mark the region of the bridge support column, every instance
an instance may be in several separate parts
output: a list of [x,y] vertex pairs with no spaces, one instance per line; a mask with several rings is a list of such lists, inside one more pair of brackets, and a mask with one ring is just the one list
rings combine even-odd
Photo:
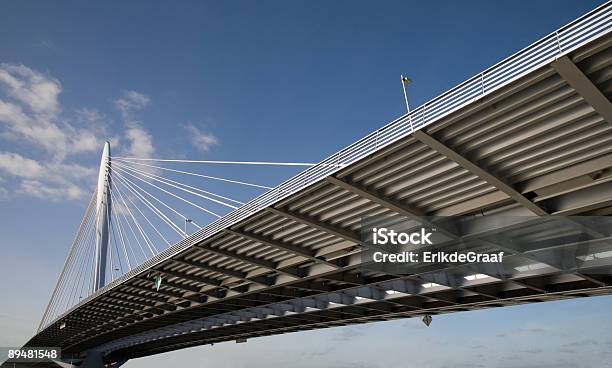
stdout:
[[107,141],[104,146],[100,167],[97,187],[95,227],[96,235],[96,241],[94,265],[94,274],[92,280],[92,293],[105,285],[107,262],[107,256],[109,240],[109,217],[111,213],[111,200],[110,191],[111,187],[110,178],[110,167],[111,163],[110,156],[110,143]]

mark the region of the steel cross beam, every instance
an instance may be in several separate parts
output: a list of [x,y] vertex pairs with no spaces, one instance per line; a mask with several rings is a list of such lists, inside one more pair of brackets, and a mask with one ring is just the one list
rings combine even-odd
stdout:
[[200,298],[195,296],[185,296],[184,293],[174,292],[168,291],[163,289],[161,286],[159,290],[157,290],[138,285],[131,284],[127,284],[126,287],[133,288],[137,290],[152,292],[156,294],[164,295],[173,298],[179,299],[196,303],[201,304]]
[[393,211],[408,218],[417,220],[425,214],[421,210],[398,202],[386,196],[371,189],[363,187],[354,183],[349,182],[346,178],[340,179],[333,176],[329,176],[325,179],[332,184],[342,188],[350,192],[358,195]]
[[345,178],[341,179],[333,176],[330,176],[325,179],[331,183],[359,196],[367,199],[403,216],[421,223],[426,226],[438,228],[437,229],[442,233],[452,238],[456,238],[457,234],[447,229],[439,224],[434,224],[424,218],[425,214],[419,209],[402,204],[395,200],[387,197],[387,196],[372,189],[351,182]]
[[[424,214],[419,210],[405,206],[391,199],[384,198],[385,196],[370,189],[363,187],[351,182],[345,178],[341,179],[331,176],[326,178],[329,182],[357,195],[368,199],[382,206],[408,218],[423,222],[422,218],[418,216],[424,216]],[[472,289],[465,289],[463,285],[460,283],[437,279],[436,283],[453,288],[455,290],[463,290],[489,297],[492,297]],[[458,235],[437,225],[436,227],[452,238],[457,239]],[[424,225],[432,226],[430,222],[425,221]],[[521,284],[521,286],[533,288],[525,284]],[[489,273],[489,276],[500,278],[499,277]]]
[[176,277],[184,280],[193,281],[203,284],[206,284],[218,287],[222,287],[222,281],[208,277],[203,276],[199,276],[191,274],[186,274],[181,272],[173,271],[166,270],[161,267],[157,267],[152,269],[162,274],[165,274],[172,277]]
[[[155,301],[164,302],[164,303],[168,302],[168,298],[162,297],[155,295],[146,295],[142,294],[139,290],[137,291],[130,290],[132,287],[129,285],[122,285],[121,287],[116,289],[116,292],[121,293],[135,297],[140,298],[150,299]],[[151,290],[147,290],[145,291],[151,292]]]
[[283,250],[319,263],[324,263],[336,268],[341,267],[334,263],[326,260],[320,257],[315,257],[315,252],[296,245],[281,242],[258,234],[247,232],[227,229],[225,232],[240,237],[244,238],[278,249]]
[[180,264],[187,265],[195,267],[204,269],[210,271],[239,279],[243,281],[254,283],[264,286],[270,286],[271,282],[268,278],[264,277],[247,277],[246,272],[237,271],[226,268],[211,265],[206,263],[193,261],[182,259],[172,259],[173,262]]
[[[189,285],[184,285],[178,284],[167,280],[162,283],[160,290],[164,288],[165,287],[169,287],[178,289],[183,291],[184,292],[191,292],[203,295],[202,290],[201,292],[201,287],[197,287]],[[137,275],[139,276],[135,276],[135,278],[141,281],[150,281],[146,276],[142,275]]]
[[155,313],[153,310],[157,309],[161,312],[160,314],[165,313],[166,309],[162,306],[156,306],[155,302],[151,302],[139,299],[128,299],[121,297],[122,295],[126,297],[132,295],[123,293],[115,293],[119,295],[109,296],[108,298],[117,302],[124,303],[127,305],[135,305],[143,307],[143,310],[148,307],[150,312]]
[[574,63],[568,56],[564,56],[551,63],[551,65],[555,70],[581,97],[600,115],[610,124],[612,124],[612,104],[606,97],[593,83]]
[[413,135],[417,140],[433,149],[449,159],[456,162],[462,167],[499,190],[503,192],[520,204],[539,216],[545,216],[549,213],[534,203],[510,185],[495,176],[471,161],[425,132],[421,130],[413,132]]
[[342,239],[352,242],[358,245],[367,246],[369,245],[360,239],[357,235],[351,232],[320,221],[301,214],[296,213],[286,209],[281,209],[272,207],[268,207],[266,210],[279,216],[287,218],[299,223],[315,228],[320,231],[331,234]]
[[263,268],[273,271],[295,278],[300,278],[302,275],[298,268],[293,267],[285,268],[278,268],[277,263],[263,259],[249,256],[248,255],[224,249],[210,247],[204,244],[198,244],[194,247],[209,253],[219,255]]

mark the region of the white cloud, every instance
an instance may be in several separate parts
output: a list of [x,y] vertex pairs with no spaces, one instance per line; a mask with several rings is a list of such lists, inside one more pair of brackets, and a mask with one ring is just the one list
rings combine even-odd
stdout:
[[208,152],[213,145],[217,145],[219,142],[217,138],[211,133],[203,132],[192,124],[190,124],[184,127],[189,132],[192,144],[197,149],[203,152]]
[[115,107],[120,111],[122,115],[125,120],[131,120],[134,111],[141,110],[149,104],[150,98],[146,95],[142,93],[132,90],[124,91],[123,96],[122,97],[114,101]]
[[31,195],[43,199],[53,200],[72,199],[80,199],[88,196],[88,192],[87,188],[91,189],[95,180],[96,169],[76,164],[58,163],[52,162],[44,163],[28,158],[16,153],[8,152],[0,152],[0,171],[19,180],[17,193]]
[[90,108],[82,108],[77,110],[76,111],[76,119],[84,129],[74,130],[70,133],[75,136],[74,151],[77,152],[85,152],[91,150],[95,152],[101,150],[103,140],[109,140],[118,145],[118,138],[114,137],[108,138],[108,133],[106,128],[110,123],[107,118],[98,111],[98,110]]
[[31,195],[40,199],[55,201],[63,200],[65,199],[74,200],[87,197],[87,192],[78,186],[73,184],[69,184],[66,186],[50,186],[37,180],[23,180],[20,184],[17,192],[23,194]]
[[53,115],[59,113],[59,106],[58,97],[61,91],[61,84],[55,79],[34,71],[24,65],[4,64],[0,64],[0,81],[7,89],[9,96],[27,106],[35,113],[40,114],[48,114]]
[[0,152],[0,170],[1,170],[10,175],[25,178],[40,178],[44,173],[44,169],[37,161],[27,158],[15,153],[5,152]]
[[123,153],[132,157],[144,158],[151,157],[155,150],[152,136],[138,123],[132,122],[127,124],[128,127],[125,133],[125,138],[128,144]]
[[135,91],[125,91],[120,98],[114,101],[114,105],[120,112],[125,124],[125,132],[109,137],[108,133],[109,119],[97,110],[90,108],[81,108],[66,114],[63,110],[59,98],[62,91],[62,85],[57,79],[23,65],[7,64],[0,64],[0,140],[9,140],[17,144],[14,149],[27,148],[27,154],[14,152],[0,151],[0,173],[8,180],[0,189],[0,198],[10,197],[12,193],[31,196],[48,200],[80,199],[89,196],[97,178],[97,164],[92,167],[82,165],[75,156],[84,153],[92,153],[99,154],[105,140],[110,140],[113,148],[124,154],[139,157],[151,157],[155,151],[152,135],[134,117],[136,112],[146,107],[150,102],[150,98],[145,94]]
[[115,100],[114,103],[115,107],[122,115],[126,129],[123,137],[127,145],[121,149],[121,154],[125,156],[142,158],[151,157],[155,151],[155,147],[153,143],[153,136],[141,125],[143,124],[135,119],[135,112],[144,109],[150,102],[150,98],[146,94],[133,90],[123,91],[122,97]]
[[3,92],[3,98],[0,98],[0,137],[15,141],[27,143],[51,155],[54,160],[58,162],[65,160],[68,156],[80,153],[97,151],[104,140],[105,124],[87,122],[76,125],[64,119],[60,115],[61,109],[59,101],[59,96],[62,90],[60,82],[54,78],[33,70],[23,65],[7,64],[0,64],[0,92]]
[[1,136],[17,141],[24,140],[31,144],[39,147],[50,154],[58,160],[62,160],[68,155],[68,138],[59,125],[49,121],[48,117],[31,115],[24,112],[21,106],[11,102],[0,100],[0,123],[6,124]]
[[[87,196],[96,178],[96,170],[78,163],[70,163],[72,156],[83,153],[99,152],[105,139],[108,122],[96,109],[85,109],[77,110],[72,121],[67,120],[63,113],[59,99],[62,89],[61,83],[57,79],[29,68],[23,65],[7,64],[0,64],[0,139],[13,141],[19,147],[26,147],[28,152],[27,156],[14,152],[0,152],[0,172],[12,179],[10,183],[16,193],[52,200],[79,199]],[[2,198],[10,197],[10,193],[5,186],[2,191]]]

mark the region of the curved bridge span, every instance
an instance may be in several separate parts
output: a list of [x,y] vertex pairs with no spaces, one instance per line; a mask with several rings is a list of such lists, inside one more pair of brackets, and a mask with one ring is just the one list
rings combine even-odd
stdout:
[[[118,366],[131,359],[199,345],[336,326],[447,313],[612,293],[612,227],[588,220],[587,216],[610,216],[612,207],[612,5],[607,3],[396,120],[205,227],[93,293],[62,314],[46,321],[25,346],[57,346],[63,348],[59,365],[70,363],[86,367]],[[506,253],[503,269],[467,263],[455,264],[439,262],[419,266],[400,274],[365,265],[364,218],[399,216],[422,226],[438,226],[446,238],[435,250],[462,249]],[[460,225],[446,230],[435,219],[453,217]],[[586,243],[589,250],[568,261],[567,256]],[[567,218],[562,226],[555,218]],[[511,219],[491,222],[490,218]]]

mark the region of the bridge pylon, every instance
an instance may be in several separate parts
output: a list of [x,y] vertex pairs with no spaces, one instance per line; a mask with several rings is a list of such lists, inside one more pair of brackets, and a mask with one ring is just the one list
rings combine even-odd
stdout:
[[109,243],[110,239],[109,235],[111,208],[111,196],[110,192],[111,188],[110,171],[111,160],[110,155],[110,143],[106,140],[103,150],[100,166],[97,187],[96,203],[95,230],[96,237],[94,267],[92,282],[92,293],[105,285],[107,264],[107,256]]

